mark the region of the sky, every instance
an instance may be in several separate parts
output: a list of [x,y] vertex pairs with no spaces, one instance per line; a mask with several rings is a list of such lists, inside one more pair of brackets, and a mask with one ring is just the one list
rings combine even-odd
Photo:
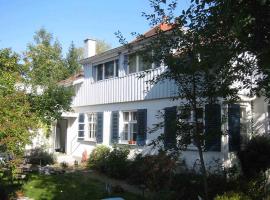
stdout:
[[[83,46],[83,40],[87,38],[100,39],[105,41],[113,47],[121,46],[120,45],[114,33],[120,30],[128,41],[132,39],[131,32],[145,33],[149,28],[147,20],[142,16],[142,12],[152,13],[152,9],[149,4],[149,0],[0,0],[0,48],[10,48],[14,51],[21,53],[26,50],[27,44],[33,41],[33,36],[36,31],[43,27],[53,34],[62,44],[64,54],[66,53],[72,40],[77,47]],[[179,0],[179,8],[185,8],[188,4],[188,0]]]

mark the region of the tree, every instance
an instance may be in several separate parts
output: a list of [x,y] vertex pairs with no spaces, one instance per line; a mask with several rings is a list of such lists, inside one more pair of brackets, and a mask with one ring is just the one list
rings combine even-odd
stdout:
[[221,50],[224,56],[221,58],[226,62],[233,60],[237,61],[234,64],[237,69],[247,76],[241,80],[246,88],[250,89],[250,95],[262,95],[269,99],[270,95],[269,81],[270,81],[269,57],[270,53],[270,19],[269,15],[270,9],[270,1],[266,0],[243,1],[239,0],[234,1],[224,0],[219,1],[215,0],[206,1],[205,0],[191,1],[190,9],[192,10],[194,16],[204,16],[204,31],[211,38],[215,37],[217,32],[219,32],[219,37],[217,37],[213,44],[214,49],[214,43],[228,41],[226,50]]
[[[167,123],[157,124],[153,130],[164,126],[165,133],[156,139],[152,144],[164,148],[170,152],[180,152],[192,143],[197,146],[204,183],[205,199],[209,199],[208,192],[207,174],[203,154],[205,150],[220,148],[220,137],[222,133],[221,126],[221,103],[226,102],[235,101],[241,86],[231,87],[235,82],[239,80],[243,81],[243,75],[251,72],[250,68],[243,70],[244,58],[240,62],[236,49],[229,51],[231,47],[238,46],[233,37],[229,33],[224,40],[224,27],[215,26],[211,25],[209,13],[211,7],[204,5],[200,5],[201,1],[191,2],[191,6],[179,15],[176,13],[177,1],[150,0],[154,13],[144,15],[155,29],[155,34],[152,38],[147,38],[143,35],[136,41],[141,41],[142,49],[137,52],[149,62],[167,66],[167,70],[163,73],[150,81],[154,84],[168,79],[174,81],[178,90],[174,98],[179,100],[179,111],[170,109],[165,110],[165,122],[167,117],[172,117],[173,120],[167,120]],[[201,109],[205,110],[205,117],[206,125],[204,128],[200,121],[201,115]],[[193,113],[191,119],[188,113]],[[166,32],[162,27],[167,26]]]
[[19,64],[19,56],[11,51],[10,49],[2,49],[0,52],[0,151],[5,152],[12,156],[13,160],[8,161],[9,166],[13,169],[16,163],[17,159],[21,156],[24,151],[25,145],[31,142],[31,137],[34,136],[36,128],[38,127],[38,119],[36,115],[32,111],[27,95],[19,87],[22,80],[21,76],[22,72],[23,66]]
[[110,49],[111,49],[111,45],[106,42],[103,40],[101,40],[97,39],[96,42],[96,53],[99,54],[104,52]]
[[81,59],[83,54],[83,53],[80,48],[76,48],[73,42],[72,42],[69,48],[68,55],[67,53],[66,59],[66,63],[68,71],[68,76],[74,75],[75,74],[79,72],[82,68],[80,64],[79,63],[79,59]]
[[70,106],[73,94],[73,88],[60,86],[58,82],[66,77],[78,67],[77,58],[78,54],[74,53],[76,48],[71,47],[67,62],[63,59],[61,45],[56,39],[54,42],[52,34],[47,32],[43,27],[34,35],[34,44],[29,44],[26,52],[24,56],[24,66],[26,70],[24,72],[24,84],[31,89],[29,96],[29,103],[31,104],[32,112],[36,113],[42,123],[48,127],[55,120],[60,118],[62,112],[71,110]]
[[34,38],[34,44],[29,44],[25,53],[24,59],[25,65],[28,71],[26,75],[29,80],[30,80],[31,84],[38,85],[42,85],[55,84],[59,81],[65,78],[68,72],[64,60],[62,56],[62,49],[60,44],[58,40],[53,41],[53,34],[49,33],[43,28],[35,33]]

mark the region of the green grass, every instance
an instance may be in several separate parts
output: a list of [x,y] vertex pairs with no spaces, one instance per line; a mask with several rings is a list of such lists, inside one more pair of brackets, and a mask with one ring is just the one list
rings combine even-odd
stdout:
[[26,196],[32,198],[36,200],[90,200],[96,200],[109,197],[118,196],[122,197],[126,200],[133,200],[142,199],[142,197],[129,193],[113,194],[110,196],[106,195],[105,188],[105,184],[93,179],[89,178],[87,174],[77,173],[72,173],[68,174],[54,175],[49,176],[43,175],[32,175],[27,183],[24,184],[22,188]]

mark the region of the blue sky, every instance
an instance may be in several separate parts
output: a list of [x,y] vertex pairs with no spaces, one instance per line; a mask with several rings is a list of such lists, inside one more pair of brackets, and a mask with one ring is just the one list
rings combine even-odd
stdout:
[[[131,39],[130,33],[135,31],[141,33],[145,32],[149,29],[148,22],[141,15],[142,12],[152,13],[148,0],[0,0],[0,48],[10,47],[15,51],[20,53],[26,49],[26,45],[33,40],[34,32],[43,27],[53,34],[59,40],[65,53],[72,40],[76,46],[82,46],[84,39],[88,37],[102,39],[109,43],[114,47],[119,46],[118,41],[114,34],[119,29],[127,39]],[[180,0],[180,7],[183,8],[187,6],[188,0]]]

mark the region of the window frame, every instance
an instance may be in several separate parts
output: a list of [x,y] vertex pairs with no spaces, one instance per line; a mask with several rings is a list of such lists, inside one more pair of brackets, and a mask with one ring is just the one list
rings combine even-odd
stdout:
[[[85,114],[83,113],[79,113],[78,122],[78,129],[77,138],[80,140],[84,140],[85,136],[85,124],[86,126],[85,121]],[[80,118],[83,114],[83,122],[80,121]],[[80,129],[80,125],[83,125],[84,128],[82,129]],[[83,136],[80,136],[80,132],[83,132]]]
[[97,125],[97,113],[93,112],[89,113],[87,113],[87,119],[88,119],[87,123],[88,127],[88,132],[86,140],[87,138],[87,140],[96,141]]
[[[99,64],[93,65],[95,66],[92,66],[96,68],[96,72],[93,76],[95,77],[96,82],[105,80],[114,78],[119,77],[119,58],[116,58],[112,60],[109,60],[105,62]],[[112,62],[114,63],[113,66],[113,76],[111,76],[107,78],[105,78],[105,71],[106,63],[110,63],[108,62]],[[102,66],[102,79],[98,79],[98,67],[101,66]]]
[[[130,110],[126,111],[122,111],[122,115],[123,119],[122,120],[123,128],[121,132],[120,133],[120,141],[118,141],[122,144],[126,144],[133,145],[131,144],[135,145],[137,140],[133,140],[134,134],[133,136],[134,132],[135,131],[131,131],[131,126],[137,125],[137,127],[138,127],[138,119],[137,121],[138,114],[137,116],[138,112],[137,110]],[[127,125],[127,140],[122,139],[124,138],[125,129],[125,125]],[[124,118],[125,114],[123,113],[128,113],[128,119],[127,122]],[[136,118],[134,121],[133,117],[133,113],[136,113]],[[137,129],[136,135],[137,133],[138,135],[138,128]],[[136,136],[137,138],[137,135]]]
[[[127,54],[126,55],[128,56],[127,71],[127,75],[140,72],[146,71],[154,69],[158,68],[157,67],[155,63],[149,63],[150,67],[148,68],[150,69],[140,70],[140,59],[142,59],[142,63],[144,63],[143,58],[142,56],[135,52]],[[130,72],[129,58],[132,55],[134,55],[135,57],[136,64],[135,62],[136,67],[136,71],[134,72]],[[153,51],[150,53],[153,54]]]

